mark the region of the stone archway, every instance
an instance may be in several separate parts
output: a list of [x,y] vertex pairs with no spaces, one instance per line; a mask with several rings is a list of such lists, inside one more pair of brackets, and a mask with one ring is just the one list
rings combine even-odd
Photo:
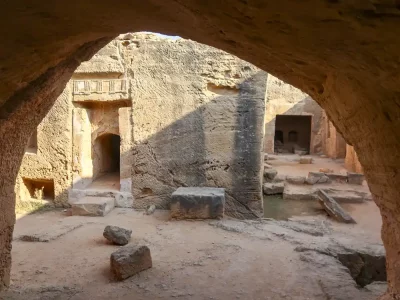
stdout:
[[151,0],[142,2],[127,0],[116,3],[102,0],[93,5],[91,1],[80,1],[71,6],[69,1],[46,1],[29,5],[23,1],[8,2],[0,5],[2,46],[0,52],[0,135],[3,141],[0,151],[1,184],[0,197],[0,277],[2,287],[9,283],[11,240],[14,221],[14,183],[26,142],[34,129],[49,109],[80,62],[87,59],[116,35],[123,32],[147,30],[175,34],[228,51],[252,63],[310,94],[326,111],[329,117],[348,143],[354,146],[358,154],[375,200],[381,211],[383,219],[382,235],[387,252],[389,290],[385,299],[400,299],[400,204],[397,187],[400,183],[400,120],[400,78],[397,73],[400,66],[400,42],[398,36],[400,25],[400,9],[396,1],[362,1],[358,2],[324,1],[303,2],[286,0],[278,1],[253,0],[214,2],[194,0]]

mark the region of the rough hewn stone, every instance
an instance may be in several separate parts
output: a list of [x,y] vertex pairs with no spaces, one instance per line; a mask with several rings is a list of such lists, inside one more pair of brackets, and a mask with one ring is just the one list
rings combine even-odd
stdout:
[[325,173],[319,172],[309,172],[309,173],[306,179],[306,183],[311,185],[316,184],[328,183],[329,182],[329,178]]
[[132,231],[133,230],[129,230],[116,226],[111,226],[109,225],[105,227],[103,234],[104,237],[111,242],[118,245],[124,245],[128,244],[131,237]]
[[363,174],[357,173],[348,172],[347,174],[348,182],[349,184],[353,184],[362,185],[363,182],[365,177],[364,176]]
[[277,194],[282,194],[284,190],[284,182],[280,182],[276,183],[264,183],[263,188],[263,190],[264,194],[268,195]]
[[180,219],[197,219],[220,218],[224,217],[225,197],[225,190],[221,188],[199,187],[180,187],[173,193],[171,198],[170,213],[171,218]]
[[268,168],[264,169],[264,178],[268,181],[270,181],[274,179],[278,173],[277,170],[276,170],[272,168]]
[[152,260],[150,250],[147,246],[128,245],[123,247],[111,254],[110,260],[110,264],[111,270],[117,280],[123,280],[136,274],[152,267]]

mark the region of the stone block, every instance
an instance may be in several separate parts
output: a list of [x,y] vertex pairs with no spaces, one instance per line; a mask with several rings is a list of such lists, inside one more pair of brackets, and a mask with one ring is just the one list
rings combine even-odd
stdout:
[[306,177],[304,176],[286,176],[286,180],[288,183],[295,184],[304,184],[306,180]]
[[277,174],[278,173],[277,170],[270,168],[266,168],[268,169],[264,169],[264,178],[268,181],[273,180]]
[[111,270],[117,280],[123,280],[136,274],[152,267],[152,260],[150,250],[147,246],[128,245],[123,247],[111,254],[110,260],[110,264]]
[[330,216],[340,222],[345,223],[356,223],[354,219],[338,204],[335,200],[322,190],[318,190],[319,201],[321,205],[325,210],[328,214]]
[[170,208],[171,218],[182,219],[199,219],[222,218],[224,214],[225,200],[225,191],[223,188],[203,187],[180,187],[172,194]]
[[313,190],[308,186],[290,185],[286,185],[284,189],[283,195],[283,199],[288,200],[315,200],[317,199],[317,195],[315,190]]
[[348,176],[343,174],[331,173],[327,174],[326,175],[331,181],[341,183],[347,183],[348,179]]
[[301,164],[311,164],[313,163],[313,159],[310,157],[300,157],[299,162]]
[[348,172],[347,175],[349,184],[353,184],[362,185],[362,184],[364,180],[364,175],[360,173],[356,173]]
[[284,182],[280,182],[276,183],[265,183],[263,186],[263,190],[264,194],[269,195],[278,194],[282,194],[284,190]]
[[284,182],[286,179],[286,175],[278,174],[277,175],[272,181],[272,182],[276,183],[280,182]]
[[91,216],[104,216],[110,212],[115,206],[115,202],[114,198],[108,197],[93,197],[87,196],[71,204],[72,215]]
[[329,178],[325,173],[319,172],[309,172],[308,176],[306,180],[306,183],[311,185],[315,184],[319,184],[326,183],[330,182]]
[[117,226],[110,226],[110,225],[105,227],[103,234],[104,237],[111,242],[118,245],[125,245],[129,243],[130,237],[131,239],[132,230],[128,230]]

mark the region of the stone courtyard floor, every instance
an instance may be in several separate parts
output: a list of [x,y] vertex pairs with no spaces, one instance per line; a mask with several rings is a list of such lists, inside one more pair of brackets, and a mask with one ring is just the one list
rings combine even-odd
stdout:
[[[290,299],[294,300],[313,299],[375,299],[384,292],[387,284],[375,282],[363,288],[357,287],[348,270],[335,257],[336,253],[347,251],[365,251],[382,254],[383,249],[380,237],[380,216],[373,202],[369,202],[368,218],[355,214],[357,224],[351,225],[339,224],[322,215],[299,217],[283,221],[272,220],[240,221],[227,218],[220,221],[169,221],[167,211],[158,211],[149,216],[134,210],[117,208],[104,217],[91,217],[69,216],[58,210],[32,214],[18,218],[15,229],[12,254],[13,260],[10,289],[0,295],[0,299],[21,300],[49,299],[70,300],[109,299],[223,299]],[[118,283],[110,276],[109,265],[110,254],[119,248],[106,242],[102,235],[105,225],[117,225],[133,230],[131,243],[150,246],[154,267]]]

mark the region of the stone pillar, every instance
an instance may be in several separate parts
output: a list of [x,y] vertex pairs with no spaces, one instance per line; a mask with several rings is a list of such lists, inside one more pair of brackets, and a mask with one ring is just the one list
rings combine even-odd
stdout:
[[67,59],[61,62],[55,67],[50,69],[23,89],[14,94],[0,109],[0,134],[2,142],[0,149],[0,254],[0,290],[9,285],[10,281],[11,255],[11,246],[12,236],[15,220],[15,196],[14,187],[18,171],[24,154],[25,146],[32,133],[52,106],[65,87],[73,72],[81,61],[89,58],[110,40],[110,38],[104,38],[96,41],[87,43],[83,45],[78,49]]
[[382,237],[386,252],[388,284],[388,293],[381,299],[400,299],[400,201],[398,188],[400,184],[400,135],[399,110],[394,107],[390,108],[395,97],[391,92],[369,81],[368,77],[363,78],[363,86],[351,85],[346,81],[346,77],[336,76],[328,79],[325,85],[325,93],[319,97],[319,101],[329,117],[348,143],[352,144],[363,167],[366,178],[373,197],[381,212],[383,224],[382,229]]

